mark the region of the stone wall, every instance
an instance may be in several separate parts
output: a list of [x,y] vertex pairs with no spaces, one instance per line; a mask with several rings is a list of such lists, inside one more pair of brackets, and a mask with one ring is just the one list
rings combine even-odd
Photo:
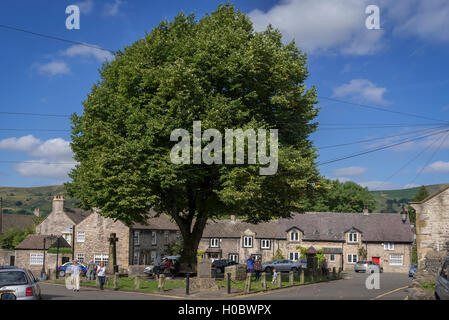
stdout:
[[36,233],[38,234],[51,235],[49,234],[57,235],[61,235],[64,230],[69,228],[73,226],[74,222],[64,213],[64,199],[59,197],[55,197],[52,202],[52,209],[51,213],[47,216],[43,222],[36,226]]
[[239,265],[236,265],[225,267],[225,273],[224,271],[225,277],[226,280],[227,278],[226,274],[227,275],[229,272],[231,275],[231,280],[236,281],[242,281],[246,279],[246,265],[242,264],[237,264]]
[[14,256],[14,251],[10,251],[5,249],[0,249],[0,266],[10,266],[11,256]]

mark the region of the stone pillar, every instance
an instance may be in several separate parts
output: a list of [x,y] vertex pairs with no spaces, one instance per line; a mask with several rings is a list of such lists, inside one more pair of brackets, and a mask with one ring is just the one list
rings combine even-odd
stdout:
[[140,276],[136,276],[134,279],[134,290],[139,290],[140,288]]
[[96,288],[99,288],[99,281],[98,276],[94,279],[96,279]]
[[164,291],[165,281],[165,276],[164,274],[160,274],[159,276],[158,285],[158,290],[159,292],[163,292]]
[[304,284],[304,274],[305,272],[301,269],[299,270],[300,284]]
[[245,287],[245,293],[249,293],[251,289],[252,275],[253,274],[249,273],[247,275]]
[[336,279],[337,278],[336,269],[337,268],[333,267],[332,272],[333,279]]
[[115,274],[114,272],[114,290],[118,290],[118,281],[119,275],[117,271]]
[[315,274],[315,270],[311,269],[313,270],[310,270],[310,281],[313,282],[314,282]]
[[294,273],[295,272],[291,271],[289,273],[289,284],[292,286],[294,283]]
[[262,272],[261,277],[261,285],[263,290],[266,290],[267,289],[266,278],[266,272]]
[[342,271],[341,266],[338,270],[338,279],[342,278],[341,277],[341,273]]
[[277,287],[281,287],[282,285],[282,273],[280,272],[278,273],[277,282]]

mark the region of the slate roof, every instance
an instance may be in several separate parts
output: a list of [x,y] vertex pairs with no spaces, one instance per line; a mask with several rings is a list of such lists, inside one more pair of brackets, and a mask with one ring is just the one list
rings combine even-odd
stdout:
[[59,246],[61,248],[69,248],[71,247],[67,242],[62,236],[42,235],[35,234],[31,234],[26,237],[20,244],[15,247],[15,250],[44,250],[44,238],[45,240],[45,250],[48,250],[49,248],[56,247],[58,238],[60,239]]
[[158,217],[156,217],[156,213],[154,211],[150,211],[149,216],[147,220],[147,224],[145,225],[146,224],[137,223],[133,224],[132,229],[138,229],[161,230],[167,230],[178,231],[179,229],[176,223],[168,215],[164,214],[162,214]]
[[286,239],[286,231],[292,228],[298,228],[304,232],[303,240],[308,241],[328,241],[343,242],[345,233],[353,228],[362,232],[362,240],[365,242],[400,242],[409,243],[413,242],[413,236],[409,222],[403,223],[400,214],[374,213],[369,214],[355,213],[307,213],[303,214],[293,214],[292,218],[284,218],[255,225],[238,220],[235,223],[228,220],[217,221],[208,223],[202,237],[240,238],[247,228],[256,233],[256,238]]
[[92,211],[86,211],[81,209],[65,208],[64,209],[64,213],[76,224],[78,224],[86,218],[91,214],[92,214]]
[[2,230],[0,230],[0,232],[5,232],[11,229],[24,230],[33,225],[33,216],[29,215],[13,214],[3,214],[2,225]]

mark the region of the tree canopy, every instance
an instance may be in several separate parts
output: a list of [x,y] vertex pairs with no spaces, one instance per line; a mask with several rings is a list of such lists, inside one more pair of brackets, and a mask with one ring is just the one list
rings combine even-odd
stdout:
[[[134,222],[144,222],[150,209],[170,215],[178,225],[183,237],[183,260],[195,261],[198,244],[207,220],[225,215],[235,214],[255,223],[277,217],[288,217],[292,211],[305,211],[304,199],[313,198],[321,189],[321,179],[315,164],[316,152],[308,136],[316,130],[317,123],[312,123],[318,112],[315,87],[305,88],[308,75],[306,55],[297,48],[294,42],[283,44],[281,32],[270,27],[262,32],[255,32],[249,18],[231,5],[221,5],[216,11],[197,20],[194,15],[179,14],[171,21],[163,21],[148,34],[123,50],[116,53],[114,61],[104,64],[100,72],[101,79],[94,85],[85,102],[83,115],[73,114],[72,148],[77,165],[70,175],[72,182],[65,185],[69,194],[79,199],[84,208],[100,208],[102,215],[118,220],[130,225]],[[171,131],[180,128],[192,131],[192,122],[201,120],[203,130],[213,128],[223,132],[227,129],[278,129],[279,145],[277,174],[267,176],[259,175],[260,164],[219,165],[191,164],[174,165],[170,160],[170,152],[174,144],[170,139]]]

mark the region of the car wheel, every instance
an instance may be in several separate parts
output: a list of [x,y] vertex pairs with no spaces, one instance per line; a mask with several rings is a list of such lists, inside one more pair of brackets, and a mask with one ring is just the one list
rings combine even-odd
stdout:
[[270,267],[266,267],[265,270],[265,272],[271,274],[272,272],[272,268]]
[[294,266],[291,270],[293,273],[297,273],[298,271],[299,270],[295,267]]
[[62,270],[60,271],[59,272],[59,276],[61,277],[65,277],[65,272],[66,271]]

